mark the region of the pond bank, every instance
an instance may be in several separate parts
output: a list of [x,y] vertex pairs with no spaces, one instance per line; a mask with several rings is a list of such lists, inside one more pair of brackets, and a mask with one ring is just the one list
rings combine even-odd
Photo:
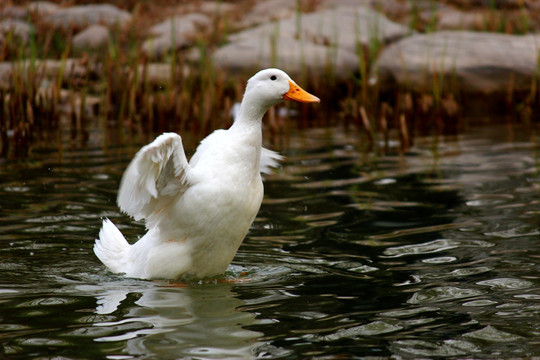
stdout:
[[[479,98],[486,102],[485,111],[499,114],[502,98],[506,110],[528,120],[532,119],[538,105],[537,93],[540,8],[534,1],[492,1],[490,6],[474,6],[464,1],[390,1],[362,0],[291,1],[275,0],[252,2],[247,0],[238,2],[193,1],[181,5],[126,3],[124,10],[110,4],[62,6],[52,2],[28,2],[24,5],[3,5],[0,23],[0,85],[1,91],[0,136],[4,156],[9,155],[11,139],[25,144],[33,138],[32,130],[47,127],[36,125],[40,120],[65,118],[76,130],[87,117],[104,117],[139,132],[180,131],[187,126],[207,131],[230,124],[229,109],[240,99],[243,82],[260,67],[276,66],[284,69],[324,100],[318,113],[339,113],[338,118],[325,122],[349,121],[367,130],[384,128],[381,117],[385,117],[386,126],[400,128],[405,123],[414,136],[413,118],[428,117],[444,124],[468,112],[468,99]],[[300,109],[306,124],[313,116]]]

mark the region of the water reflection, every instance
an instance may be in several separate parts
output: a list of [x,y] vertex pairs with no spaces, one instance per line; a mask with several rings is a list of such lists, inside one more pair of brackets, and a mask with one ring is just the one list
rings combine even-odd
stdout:
[[219,284],[202,286],[179,284],[165,284],[143,283],[135,285],[120,286],[117,281],[92,286],[80,285],[76,289],[83,293],[94,293],[97,300],[96,315],[110,315],[103,320],[93,322],[91,331],[96,342],[123,342],[124,348],[116,354],[143,355],[152,354],[159,358],[176,358],[189,357],[212,358],[251,358],[259,344],[258,339],[262,334],[244,328],[257,323],[254,314],[237,310],[246,303],[238,299],[231,284]]

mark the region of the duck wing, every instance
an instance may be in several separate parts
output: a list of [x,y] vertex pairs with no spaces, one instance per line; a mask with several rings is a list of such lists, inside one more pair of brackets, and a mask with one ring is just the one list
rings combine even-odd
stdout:
[[190,185],[186,178],[190,168],[184,151],[181,136],[175,133],[164,133],[158,137],[151,143],[145,146],[137,153],[124,173],[119,190],[117,201],[120,209],[137,220],[146,219],[147,228],[151,228],[159,216],[160,212],[183,194]]

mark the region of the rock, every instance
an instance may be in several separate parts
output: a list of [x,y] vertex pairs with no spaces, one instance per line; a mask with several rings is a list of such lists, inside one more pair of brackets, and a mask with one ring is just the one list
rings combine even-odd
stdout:
[[74,36],[72,42],[73,47],[77,49],[88,50],[92,50],[97,49],[103,47],[108,43],[110,34],[108,28],[102,25],[91,25],[91,26],[82,31]]
[[399,18],[408,17],[411,13],[413,6],[418,6],[418,1],[412,2],[408,1],[392,0],[373,0],[370,5],[375,9],[383,13],[392,18]]
[[[171,63],[150,63],[145,66],[141,64],[138,69],[139,73],[138,80],[142,83],[146,82],[152,86],[165,86],[170,84],[171,80]],[[185,65],[182,69],[184,76],[187,76],[189,72],[189,68]],[[176,71],[180,71],[177,68]]]
[[[94,117],[98,115],[98,107],[102,102],[102,98],[98,96],[95,96],[85,93],[84,96],[80,93],[72,90],[62,89],[58,92],[58,112],[63,115],[67,116],[71,116],[75,115],[78,119],[82,115],[86,117]],[[43,83],[38,90],[38,95],[40,92],[45,99],[50,96],[50,84]]]
[[419,92],[432,93],[435,86],[439,84],[468,93],[492,94],[497,93],[505,94],[510,88],[517,92],[530,92],[532,81],[537,77],[538,67],[538,53],[540,46],[540,35],[509,35],[494,33],[459,31],[443,31],[438,33],[413,35],[389,46],[383,50],[375,67],[378,71],[378,78],[382,89],[392,89],[396,84]]
[[112,5],[106,4],[98,4],[96,5],[82,5],[65,8],[60,8],[44,17],[44,22],[45,22],[56,28],[65,29],[69,29],[73,28],[77,29],[84,28],[89,25],[102,24],[112,28],[117,25],[121,27],[127,24],[131,19],[131,14]]
[[469,11],[465,12],[458,10],[449,8],[443,10],[438,13],[438,21],[437,28],[440,30],[466,30],[481,29],[486,23],[486,18],[484,12],[473,11]]
[[349,6],[356,7],[360,6],[369,7],[373,0],[320,0],[316,1],[308,0],[300,0],[296,1],[286,0],[267,0],[263,1],[257,1],[247,13],[243,15],[241,20],[237,24],[236,28],[245,28],[260,24],[283,19],[291,18],[298,14],[309,13],[317,10],[330,9],[334,9],[338,7]]
[[26,7],[26,9],[31,13],[41,17],[41,16],[45,16],[52,13],[56,11],[61,8],[56,4],[48,1],[37,1],[29,3]]
[[227,13],[235,9],[238,5],[227,2],[221,1],[188,1],[184,2],[176,7],[176,13],[180,14],[199,13],[203,13],[209,15],[218,15],[222,14]]
[[172,49],[180,49],[193,44],[193,40],[199,28],[210,26],[212,22],[210,18],[203,14],[194,13],[170,18],[154,26],[150,30],[150,35],[154,37],[143,42],[142,50],[148,55],[157,57],[162,56],[167,53]]
[[274,20],[278,20],[291,17],[294,15],[297,5],[297,1],[283,0],[269,0],[263,1],[256,2],[249,12],[243,16],[239,23],[239,27],[245,28],[248,27]]
[[352,51],[356,51],[358,43],[369,47],[375,41],[385,44],[396,40],[407,35],[411,32],[409,28],[393,22],[377,12],[366,7],[360,6],[342,6],[335,9],[326,10],[309,14],[301,18],[303,36],[315,42],[328,44],[346,48]]
[[230,3],[226,3],[222,1],[205,1],[201,3],[200,4],[199,11],[209,14],[218,14],[228,13],[234,10],[236,7],[235,5]]
[[2,89],[6,89],[10,88],[11,78],[10,80],[14,65],[8,62],[1,62],[0,65],[0,88]]
[[236,4],[234,4],[222,1],[197,1],[195,2],[188,2],[178,7],[179,13],[196,13],[194,12],[204,13],[212,16],[215,15],[220,15],[228,13],[237,8]]
[[[428,32],[433,30],[434,23],[448,12],[449,16],[456,15],[461,12],[447,5],[443,2],[435,2],[431,0],[417,0],[413,1],[391,0],[372,0],[371,5],[373,8],[388,16],[392,19],[402,24],[407,24],[418,30],[428,28]],[[452,20],[459,23],[459,20]]]
[[307,42],[303,43],[293,38],[286,38],[282,37],[272,41],[262,41],[257,38],[246,39],[223,46],[213,54],[214,63],[220,68],[235,71],[268,67],[278,67],[284,69],[290,74],[300,74],[305,69],[322,72],[329,66],[334,72],[337,77],[342,78],[349,76],[352,71],[358,68],[358,59],[355,53],[342,48],[331,49],[326,46]]
[[30,35],[33,30],[33,26],[25,22],[19,20],[11,19],[6,19],[1,21],[0,22],[0,33],[5,39],[7,36],[7,34],[12,33],[16,37],[21,40],[25,42],[29,39]]
[[321,0],[318,9],[329,8],[335,8],[341,6],[372,6],[376,5],[377,1],[382,1],[386,3],[391,2],[400,2],[403,0]]
[[533,12],[533,13],[540,10],[540,2],[536,0],[524,0],[524,3],[527,9],[529,9],[529,11]]
[[2,9],[0,7],[0,19],[5,19],[7,18],[24,20],[28,15],[28,13],[27,9],[21,7],[13,6],[7,6]]
[[375,42],[382,44],[393,41],[404,36],[410,32],[408,28],[392,22],[378,13],[364,6],[339,6],[333,9],[326,9],[292,18],[271,22],[229,36],[230,43],[217,50],[213,56],[214,62],[217,66],[225,69],[246,67],[253,68],[270,65],[286,68],[289,73],[306,68],[317,72],[324,71],[327,65],[331,65],[335,73],[340,76],[347,76],[352,72],[358,70],[358,62],[357,53],[358,45],[371,46]]
[[193,13],[185,15],[179,16],[169,18],[158,24],[153,26],[150,30],[150,34],[153,36],[159,36],[170,35],[174,28],[175,35],[177,34],[185,36],[187,32],[191,34],[196,30],[196,26],[205,26],[210,25],[211,21],[209,17],[205,15],[197,13]]
[[[33,68],[36,74],[39,74],[43,78],[56,80],[61,71],[64,79],[75,78],[84,78],[88,72],[88,68],[82,65],[80,60],[76,59],[66,59],[65,62],[54,60],[36,60],[33,64]],[[0,88],[9,89],[13,86],[13,76],[27,76],[27,75],[31,68],[31,62],[28,60],[25,61],[9,62],[0,62]]]

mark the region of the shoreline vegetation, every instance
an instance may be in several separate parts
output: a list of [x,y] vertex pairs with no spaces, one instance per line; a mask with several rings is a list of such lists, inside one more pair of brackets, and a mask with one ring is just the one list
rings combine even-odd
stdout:
[[67,130],[72,138],[88,138],[88,127],[125,129],[126,138],[147,138],[164,131],[190,132],[201,138],[215,129],[230,126],[234,104],[240,101],[244,84],[253,73],[264,67],[279,67],[291,74],[302,86],[323,100],[318,107],[294,106],[298,118],[293,125],[285,119],[294,111],[286,107],[270,111],[265,126],[272,136],[278,136],[292,127],[334,126],[339,125],[360,129],[368,151],[373,150],[375,140],[382,139],[387,149],[390,140],[397,140],[401,151],[408,150],[417,135],[455,134],[463,131],[468,117],[497,118],[532,126],[539,110],[540,40],[540,4],[531,0],[328,0],[144,1],[126,0],[115,2],[92,1],[60,2],[7,0],[0,7],[0,159],[24,158],[32,152],[33,143]]

